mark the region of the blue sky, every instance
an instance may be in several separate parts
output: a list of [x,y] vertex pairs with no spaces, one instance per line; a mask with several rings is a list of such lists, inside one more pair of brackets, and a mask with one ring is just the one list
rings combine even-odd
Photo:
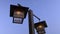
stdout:
[[[29,34],[28,27],[28,17],[26,17],[26,20],[25,18],[23,24],[14,24],[12,23],[12,19],[9,15],[10,11],[10,4],[18,5],[17,4],[17,3],[22,4],[20,5],[28,7],[33,10],[34,14],[38,16],[41,20],[41,21],[46,20],[48,27],[47,29],[46,27],[46,34],[60,34],[60,26],[59,28],[60,24],[60,0],[0,0],[0,34]],[[34,19],[35,21],[33,22],[38,22],[38,21],[35,17]],[[36,32],[36,34],[37,34],[37,33]]]

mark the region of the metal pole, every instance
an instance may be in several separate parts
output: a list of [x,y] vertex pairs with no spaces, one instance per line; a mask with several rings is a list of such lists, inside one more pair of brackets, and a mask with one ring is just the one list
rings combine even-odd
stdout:
[[28,15],[29,27],[29,34],[35,34],[34,27],[34,25],[33,14],[32,10],[30,10],[28,11]]

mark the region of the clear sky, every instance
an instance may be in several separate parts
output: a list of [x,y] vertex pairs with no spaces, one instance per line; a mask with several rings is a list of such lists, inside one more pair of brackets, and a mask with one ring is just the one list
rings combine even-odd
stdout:
[[[12,23],[12,19],[9,15],[10,11],[10,4],[18,5],[17,4],[17,3],[21,4],[23,6],[30,7],[30,9],[32,9],[35,15],[36,15],[42,20],[40,21],[46,20],[48,27],[47,29],[46,27],[46,34],[60,34],[60,0],[0,0],[0,34],[29,34],[28,27],[28,17],[26,17],[26,18],[23,23],[24,24],[14,24]],[[33,22],[38,22],[38,21],[35,17],[34,19],[35,21]],[[36,34],[37,34],[37,33],[36,32]]]

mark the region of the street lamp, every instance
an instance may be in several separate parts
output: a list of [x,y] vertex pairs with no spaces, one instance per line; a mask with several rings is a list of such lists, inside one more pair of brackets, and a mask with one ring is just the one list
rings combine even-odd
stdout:
[[46,21],[42,21],[34,24],[36,30],[38,34],[45,34],[46,32],[45,31],[45,27],[47,27]]
[[10,17],[13,17],[13,23],[15,23],[22,24],[24,19],[25,17],[26,19],[26,15],[27,13],[29,8],[28,7],[24,7],[18,4],[18,6],[16,5],[10,5]]
[[34,28],[34,26],[39,34],[40,31],[44,31],[45,32],[44,28],[48,26],[46,25],[45,21],[40,22],[34,24],[34,22],[33,15],[35,17],[40,21],[40,17],[39,19],[36,15],[34,15],[32,10],[27,7],[24,7],[19,4],[17,5],[10,5],[10,17],[13,17],[13,23],[22,24],[24,19],[26,18],[27,12],[28,14],[28,19],[29,23],[28,21],[29,27],[29,34],[35,34]]

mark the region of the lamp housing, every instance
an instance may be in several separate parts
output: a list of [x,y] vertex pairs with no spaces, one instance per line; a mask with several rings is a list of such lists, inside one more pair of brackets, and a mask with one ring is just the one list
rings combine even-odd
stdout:
[[[28,7],[24,7],[20,5],[16,6],[18,5],[10,5],[10,17],[16,17],[21,18],[26,18],[26,14],[27,14],[29,8]],[[20,16],[19,17],[19,15],[20,15]],[[24,17],[22,17],[22,16],[23,16]]]
[[46,33],[45,30],[45,29],[47,26],[46,21],[42,21],[34,24],[36,31],[37,29],[38,34],[42,34]]
[[16,5],[12,5],[11,3],[10,8],[10,17],[13,17],[13,23],[22,24],[24,19],[24,17],[25,19],[29,8],[27,7],[21,6],[20,4]]
[[43,28],[47,27],[46,21],[40,21],[42,22],[38,22],[34,24],[35,28],[40,27],[45,27]]

